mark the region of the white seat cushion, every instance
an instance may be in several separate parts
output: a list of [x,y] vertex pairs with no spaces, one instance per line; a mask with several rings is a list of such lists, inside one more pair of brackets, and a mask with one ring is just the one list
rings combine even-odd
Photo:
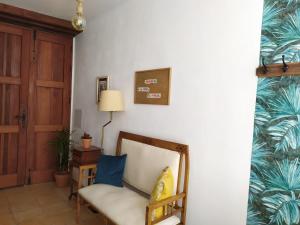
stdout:
[[[148,199],[129,189],[125,187],[121,188],[103,184],[96,184],[80,189],[79,192],[80,196],[82,197],[102,213],[114,222],[119,225],[145,225],[145,219],[146,207],[150,201]],[[157,224],[158,225],[176,225],[181,222],[178,217],[174,216]]]

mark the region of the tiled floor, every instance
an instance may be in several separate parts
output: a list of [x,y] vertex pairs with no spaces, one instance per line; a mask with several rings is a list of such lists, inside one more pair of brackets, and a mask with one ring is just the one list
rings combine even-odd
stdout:
[[[47,183],[45,184],[33,185],[29,186],[0,190],[0,225],[75,225],[75,200],[68,201],[69,189],[65,188],[64,189],[56,188],[54,183]],[[80,225],[101,225],[102,221],[99,215],[91,212],[87,207],[82,207],[81,214],[81,220]]]

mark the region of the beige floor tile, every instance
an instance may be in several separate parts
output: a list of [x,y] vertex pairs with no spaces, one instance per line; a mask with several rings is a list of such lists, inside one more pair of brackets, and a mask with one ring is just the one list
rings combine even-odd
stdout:
[[0,204],[0,219],[2,214],[7,214],[11,213],[10,208],[5,206],[1,206]]
[[41,217],[43,216],[43,212],[42,212],[41,208],[36,208],[34,209],[29,209],[24,211],[18,212],[14,212],[13,214],[15,218],[16,221],[20,223],[20,222],[24,222],[32,220],[36,220],[36,219]]
[[54,216],[58,214],[63,213],[72,212],[73,210],[69,203],[63,202],[61,203],[60,203],[49,205],[42,207],[43,213],[46,216]]
[[46,219],[44,224],[47,225],[65,225],[66,222],[64,218],[61,218],[56,216],[54,217],[48,218],[47,221]]
[[104,224],[99,216],[94,216],[94,217],[87,219],[83,219],[80,223],[80,225],[103,225],[101,224],[105,225]]
[[38,202],[41,207],[47,206],[55,204],[63,203],[67,201],[60,196],[56,194],[52,194],[50,195],[42,196],[38,196],[37,199]]
[[[31,185],[29,186],[0,190],[0,225],[76,225],[75,217],[76,213],[76,202],[74,199],[70,201],[68,200],[69,188],[57,188],[54,183],[44,183],[46,184]],[[86,207],[81,207],[81,225],[100,225],[104,224],[103,221],[99,215],[92,212]]]
[[24,202],[28,202],[34,200],[36,196],[35,194],[31,192],[17,193],[12,193],[8,192],[7,194],[7,198],[9,202],[13,204],[14,203]]
[[40,218],[34,218],[32,219],[26,220],[22,222],[18,223],[18,225],[48,225],[44,222],[46,221]]
[[29,189],[31,191],[35,193],[45,194],[46,193],[53,193],[57,189],[53,183],[47,183],[45,184],[31,185]]
[[9,201],[6,201],[2,199],[1,201],[0,199],[0,215],[3,214],[8,214],[12,211],[10,211],[10,206],[8,202]]
[[0,190],[0,202],[5,202],[3,201],[7,202],[8,201],[7,197],[7,193],[2,190]]
[[60,213],[53,216],[46,216],[45,219],[45,225],[57,225],[76,224],[75,217],[75,213],[71,212],[66,212],[68,213]]
[[27,211],[30,210],[35,210],[40,208],[40,207],[37,200],[35,199],[20,199],[20,200],[12,202],[10,202],[11,211],[14,213]]
[[1,191],[8,199],[12,198],[14,199],[19,198],[23,196],[26,196],[31,193],[30,192],[29,187],[28,189],[25,185],[25,187],[9,188]]
[[0,225],[17,225],[17,224],[12,214],[1,214],[0,217]]

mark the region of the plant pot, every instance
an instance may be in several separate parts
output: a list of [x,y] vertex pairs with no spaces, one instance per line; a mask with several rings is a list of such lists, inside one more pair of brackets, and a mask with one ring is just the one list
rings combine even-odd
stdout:
[[65,187],[67,187],[69,184],[70,178],[70,174],[67,172],[57,172],[54,174],[55,178],[56,186],[60,188]]
[[92,146],[91,145],[92,139],[82,139],[82,144],[83,148],[88,149]]

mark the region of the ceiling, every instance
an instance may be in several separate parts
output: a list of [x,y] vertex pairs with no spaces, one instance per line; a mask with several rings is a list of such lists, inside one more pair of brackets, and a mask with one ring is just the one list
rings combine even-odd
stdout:
[[[75,13],[76,4],[76,0],[0,0],[0,3],[3,3],[38,12],[63,19],[70,20]],[[84,13],[88,20],[95,16],[100,14],[122,1],[120,0],[84,0]]]

